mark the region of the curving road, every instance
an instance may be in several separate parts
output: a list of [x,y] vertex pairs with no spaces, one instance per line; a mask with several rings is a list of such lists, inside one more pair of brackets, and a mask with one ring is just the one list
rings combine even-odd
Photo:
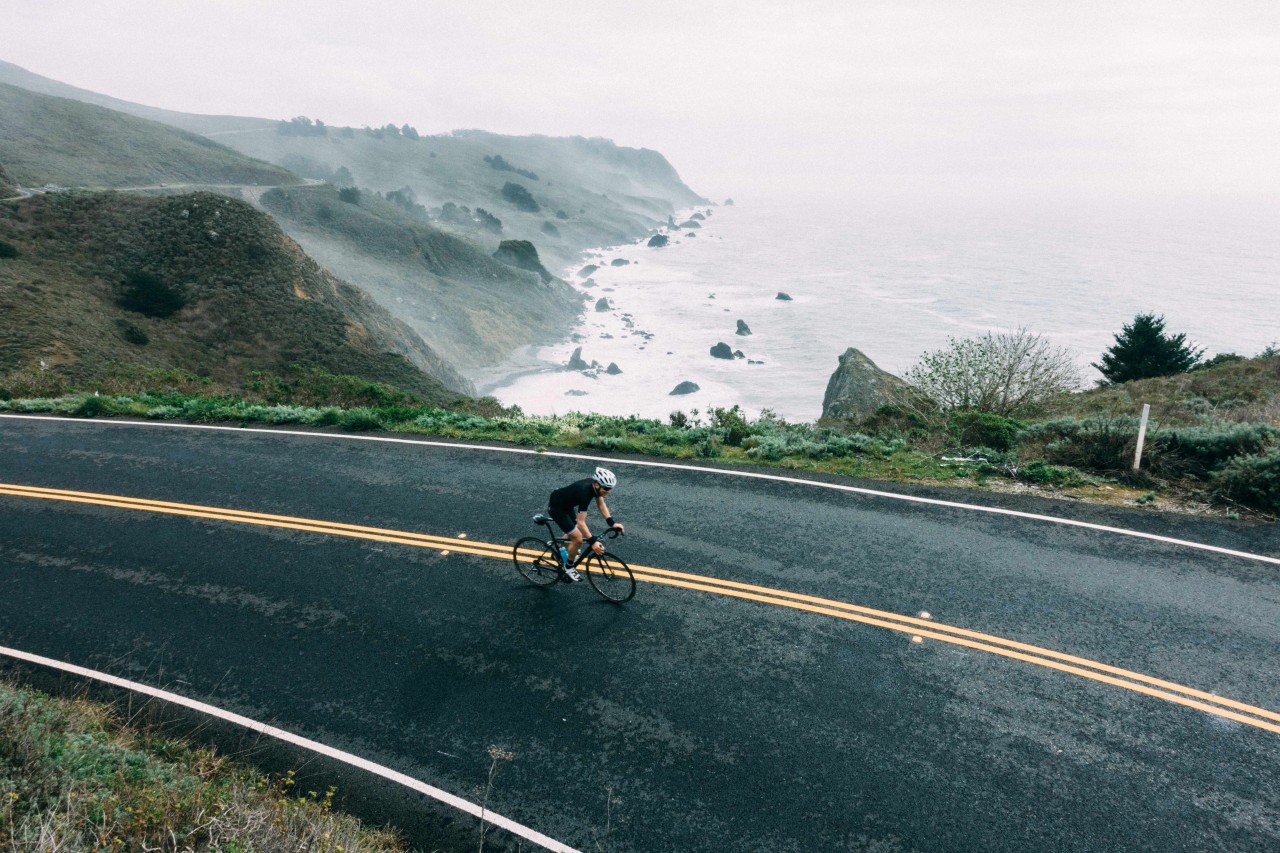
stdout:
[[[1275,528],[1010,498],[912,489],[911,494],[974,502],[1193,541],[1262,559],[1023,517],[794,483],[616,461],[622,484],[609,504],[629,530],[613,549],[644,568],[636,600],[620,608],[599,601],[585,584],[536,590],[517,577],[500,546],[526,534],[549,489],[589,472],[592,463],[558,456],[272,432],[0,417],[0,644],[158,686],[346,750],[470,800],[483,796],[494,745],[509,752],[488,795],[488,808],[581,850],[1278,850],[1280,842],[1280,541]],[[436,809],[415,794],[400,809]]]

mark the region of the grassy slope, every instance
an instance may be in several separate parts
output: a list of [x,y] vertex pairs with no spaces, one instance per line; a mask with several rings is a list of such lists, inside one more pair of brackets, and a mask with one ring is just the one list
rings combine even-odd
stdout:
[[12,181],[22,186],[42,186],[49,183],[65,186],[106,187],[152,186],[162,182],[174,184],[296,184],[300,180],[285,169],[250,158],[196,134],[85,103],[36,93],[0,82],[0,160]]
[[294,790],[293,773],[270,781],[255,771],[151,730],[124,725],[115,709],[99,704],[53,698],[0,680],[0,847],[16,850],[296,850],[395,853],[406,849],[392,832],[368,829],[332,808],[335,792],[302,792]]
[[544,283],[535,275],[500,263],[473,244],[440,231],[401,208],[366,192],[355,203],[342,202],[332,185],[275,189],[263,195],[261,203],[314,258],[350,280],[357,281],[381,304],[389,306],[432,347],[461,370],[479,369],[503,359],[514,349],[530,342],[552,340],[566,334],[570,323],[581,307],[581,296],[560,280]]
[[[0,239],[19,248],[19,257],[0,261],[0,373],[29,366],[39,359],[78,383],[101,376],[113,363],[180,368],[235,385],[253,370],[282,371],[293,362],[392,384],[432,400],[447,401],[458,395],[422,370],[431,368],[456,390],[468,388],[411,330],[389,316],[366,295],[317,267],[270,219],[245,204],[207,193],[160,198],[104,193],[36,196],[0,207]],[[122,309],[116,302],[123,279],[139,270],[151,273],[186,296],[187,306],[169,318],[148,317]],[[139,331],[150,340],[144,345],[128,341]]]

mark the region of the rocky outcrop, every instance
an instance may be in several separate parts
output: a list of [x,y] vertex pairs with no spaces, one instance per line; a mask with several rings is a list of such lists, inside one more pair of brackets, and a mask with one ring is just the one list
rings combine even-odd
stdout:
[[566,366],[572,370],[587,370],[590,366],[582,357],[582,347],[578,346],[573,352]]
[[742,336],[748,336],[752,334],[751,329],[745,321],[739,319],[737,322],[737,328],[735,334]]
[[667,235],[659,234],[651,237],[646,246],[653,248],[659,248],[664,247],[668,244],[669,240]]
[[868,416],[882,405],[901,398],[908,385],[901,379],[880,369],[863,353],[851,346],[839,359],[838,367],[830,378],[824,395],[822,416],[826,418],[855,419]]
[[604,373],[611,375],[617,375],[623,373],[616,363],[611,361]]
[[588,264],[578,271],[578,276],[582,278],[588,278],[601,267],[595,264]]
[[552,281],[553,277],[544,267],[540,260],[536,249],[531,242],[523,240],[503,240],[492,257],[505,264],[537,273],[545,284]]
[[612,308],[607,298],[602,297],[596,302],[595,309],[598,312],[606,312],[611,310]]
[[775,298],[782,301],[792,301],[792,297],[788,294],[784,292],[779,292]]
[[689,381],[683,381],[676,386],[669,394],[669,396],[684,395],[694,393],[700,390],[700,386],[693,382]]
[[680,224],[679,228],[686,229],[697,229],[701,228],[700,223],[694,220],[690,219]]
[[619,267],[628,265],[632,262],[623,258],[616,258],[610,264],[615,267]]
[[735,357],[732,349],[727,343],[719,342],[710,348],[710,353],[713,357],[722,359],[731,360]]

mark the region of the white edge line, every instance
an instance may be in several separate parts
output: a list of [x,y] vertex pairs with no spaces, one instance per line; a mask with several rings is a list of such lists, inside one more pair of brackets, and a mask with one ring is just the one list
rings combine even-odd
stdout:
[[756,472],[643,460],[628,460],[555,451],[539,451],[525,448],[492,446],[416,439],[409,439],[308,431],[109,419],[94,419],[0,413],[0,418],[59,421],[79,424],[120,425],[222,431],[408,444],[477,451],[485,451],[602,462],[614,464],[691,471],[811,486],[895,500],[1016,517],[1117,534],[1268,563],[1280,566],[1280,558],[1246,552],[1144,532],[1045,515],[1000,508],[881,491],[859,487]]
[[197,711],[326,756],[402,785],[509,831],[555,853],[582,853],[577,850],[532,829],[433,786],[355,755],[204,703],[142,684],[60,661],[1,646],[0,655],[73,674],[153,697]]

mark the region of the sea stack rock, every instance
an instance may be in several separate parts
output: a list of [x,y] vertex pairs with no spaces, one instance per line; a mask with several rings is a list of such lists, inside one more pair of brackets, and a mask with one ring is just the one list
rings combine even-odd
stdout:
[[597,302],[595,308],[596,312],[606,312],[611,310],[611,306],[608,299],[602,296]]
[[632,262],[623,258],[616,258],[610,264],[615,267],[619,267],[628,265]]
[[604,373],[611,375],[617,375],[623,373],[616,363],[611,361]]
[[728,344],[723,342],[719,342],[710,349],[710,355],[716,358],[731,360],[734,358],[734,352]]
[[493,255],[494,258],[505,264],[537,273],[544,283],[550,283],[554,277],[545,269],[541,263],[536,249],[531,242],[523,240],[503,240]]
[[792,301],[792,297],[788,294],[784,292],[778,292],[776,298],[777,300],[786,301]]
[[900,398],[908,385],[901,379],[878,368],[866,355],[851,346],[839,359],[838,367],[830,378],[824,396],[822,418],[855,419],[868,416],[882,405]]
[[752,334],[751,330],[745,321],[739,319],[737,322],[737,327],[736,334],[740,336],[748,336]]
[[599,269],[599,266],[595,264],[588,264],[578,271],[578,276],[582,278],[588,278]]
[[585,370],[590,367],[582,357],[582,347],[578,346],[573,352],[566,366],[572,370]]
[[653,248],[659,248],[664,247],[668,244],[669,240],[667,235],[659,234],[651,237],[646,246]]
[[693,382],[689,381],[683,381],[674,388],[669,394],[669,396],[684,395],[694,393],[700,390],[700,386]]

